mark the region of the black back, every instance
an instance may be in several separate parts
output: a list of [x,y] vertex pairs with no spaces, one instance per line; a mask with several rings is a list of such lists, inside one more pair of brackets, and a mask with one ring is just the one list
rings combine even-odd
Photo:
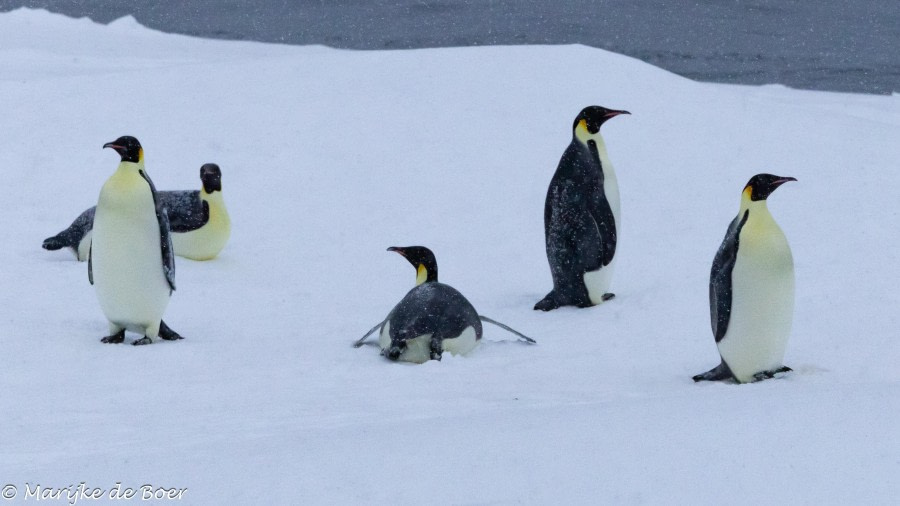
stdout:
[[468,326],[474,327],[477,340],[482,337],[482,323],[476,311],[469,301],[458,291],[451,286],[438,282],[427,282],[412,288],[387,316],[386,323],[390,323],[390,337],[392,341],[404,341],[426,334],[432,334],[438,340],[457,338]]
[[551,269],[557,299],[560,304],[589,304],[589,298],[583,280],[583,274],[609,264],[615,255],[617,239],[616,226],[611,207],[603,190],[604,176],[597,146],[592,140],[586,145],[574,138],[563,155],[549,187],[545,202],[544,222],[546,250]]
[[709,287],[711,326],[717,343],[723,339],[728,327],[732,303],[732,274],[735,264],[739,246],[739,240],[740,232],[749,217],[750,210],[746,210],[742,215],[736,216],[729,226],[724,239],[715,255],[711,271]]

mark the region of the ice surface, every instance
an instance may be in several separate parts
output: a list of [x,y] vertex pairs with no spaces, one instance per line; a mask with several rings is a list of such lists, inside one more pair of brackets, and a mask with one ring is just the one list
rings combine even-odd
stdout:
[[[884,97],[695,83],[621,55],[579,46],[496,47],[370,52],[203,40],[156,33],[127,20],[106,26],[36,11],[20,10],[0,15],[0,94],[3,98],[0,201],[6,235],[0,254],[0,352],[4,413],[0,427],[0,479],[18,487],[20,500],[27,484],[187,488],[184,504],[399,504],[452,503],[611,504],[892,503],[900,493],[900,350],[897,346],[900,99]],[[233,229],[230,242],[214,262],[178,260],[177,287],[164,319],[187,339],[141,347],[102,345],[105,323],[85,270],[67,251],[47,253],[39,245],[91,202],[119,161],[102,143],[126,134],[141,139],[148,171],[160,189],[195,188],[197,167],[212,160],[222,167]],[[707,284],[710,264],[749,177],[761,171],[797,177],[768,202],[793,247],[797,275],[797,308],[786,361],[796,372],[754,385],[694,384],[690,377],[719,363],[708,319]],[[612,300],[594,309],[531,310],[552,285],[543,247],[543,197],[579,109],[591,103],[633,112],[604,126],[605,140],[618,175],[624,222]],[[354,350],[349,344],[386,315],[414,283],[408,264],[383,250],[392,244],[427,244],[439,258],[442,280],[460,290],[477,309],[538,339],[538,346],[518,345],[503,331],[488,325],[484,341],[469,355],[416,366],[386,362],[371,345]]]

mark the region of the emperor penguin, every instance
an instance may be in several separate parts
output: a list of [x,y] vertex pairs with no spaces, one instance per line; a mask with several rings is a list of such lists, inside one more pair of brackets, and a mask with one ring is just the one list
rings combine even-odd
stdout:
[[429,360],[440,360],[443,352],[464,355],[474,348],[482,336],[482,322],[472,304],[456,289],[438,281],[438,271],[435,256],[428,248],[420,246],[387,248],[406,258],[417,270],[416,284],[392,310],[381,325],[379,343],[383,355],[391,360],[423,363]]
[[167,212],[160,202],[154,186],[144,167],[143,149],[136,137],[124,136],[102,146],[114,150],[122,157],[118,168],[102,187],[93,221],[93,228],[88,260],[89,280],[94,287],[102,310],[109,323],[109,335],[100,340],[105,343],[122,343],[126,329],[142,335],[133,345],[150,344],[155,336],[168,340],[182,339],[161,320],[175,286],[175,266]]
[[797,181],[792,177],[782,177],[769,174],[757,174],[751,178],[743,190],[738,214],[731,222],[713,261],[709,285],[711,326],[721,359],[720,365],[705,373],[694,376],[693,381],[707,380],[711,381],[733,379],[739,383],[758,381],[792,370],[782,364],[792,324],[795,282],[792,253],[784,233],[771,215],[767,207],[767,199],[774,190],[788,181]]
[[553,281],[553,289],[533,307],[537,310],[548,311],[566,305],[589,307],[615,297],[609,290],[615,259],[617,239],[620,229],[620,201],[616,176],[599,129],[608,119],[630,112],[621,110],[613,110],[598,106],[590,106],[583,109],[574,120],[572,140],[563,154],[549,186],[545,202],[544,221],[546,251]]
[[[221,171],[218,165],[209,162],[200,168],[201,190],[163,191],[157,192],[158,200],[168,211],[175,255],[195,260],[208,260],[216,257],[226,244],[230,235],[230,220],[222,195]],[[86,210],[77,217],[69,227],[58,234],[44,240],[42,247],[48,250],[56,250],[66,247],[72,249],[79,261],[86,261],[91,242],[93,222],[96,210],[96,206]]]

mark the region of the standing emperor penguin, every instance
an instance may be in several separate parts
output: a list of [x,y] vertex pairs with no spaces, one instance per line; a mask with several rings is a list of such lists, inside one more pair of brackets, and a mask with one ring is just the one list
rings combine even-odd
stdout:
[[533,309],[547,311],[566,305],[589,307],[615,297],[609,291],[620,224],[620,206],[618,185],[600,130],[601,125],[611,118],[630,112],[591,106],[582,110],[574,120],[572,141],[562,156],[548,189],[545,204],[544,218],[546,250],[553,281],[553,289]]
[[[200,190],[158,191],[157,197],[160,204],[167,209],[175,255],[195,260],[208,260],[214,258],[224,247],[230,235],[230,219],[222,195],[221,171],[218,165],[210,162],[201,166],[200,175],[202,185]],[[93,224],[96,207],[91,207],[78,216],[69,227],[58,234],[44,240],[42,247],[48,250],[58,250],[67,246],[73,251],[79,261],[86,261],[91,242]]]
[[794,299],[794,270],[791,250],[784,234],[767,209],[767,197],[783,183],[797,179],[766,174],[759,174],[752,177],[743,190],[739,212],[730,225],[713,261],[709,286],[711,325],[721,358],[721,364],[705,373],[694,376],[693,381],[734,379],[738,383],[758,381],[792,369],[782,365],[792,322]]
[[387,249],[405,257],[417,270],[416,284],[392,310],[381,326],[379,342],[383,355],[392,360],[422,363],[432,359],[440,361],[443,351],[464,355],[473,349],[481,338],[483,329],[480,317],[470,302],[455,288],[439,282],[436,260],[431,250],[420,246],[392,247]]
[[130,136],[124,136],[102,147],[114,149],[122,159],[116,171],[103,185],[96,208],[88,264],[89,280],[94,287],[101,307],[109,323],[110,334],[100,341],[107,343],[122,343],[126,329],[142,334],[133,344],[138,345],[150,344],[155,336],[168,340],[182,339],[161,320],[174,287],[175,265],[166,209],[160,205],[155,188],[144,167],[143,150],[138,140]]

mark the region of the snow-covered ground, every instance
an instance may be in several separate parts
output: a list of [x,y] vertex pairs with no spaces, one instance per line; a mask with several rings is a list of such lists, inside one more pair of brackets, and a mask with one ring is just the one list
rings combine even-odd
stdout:
[[[372,52],[203,40],[152,32],[126,18],[105,26],[37,11],[20,10],[0,15],[0,203],[4,240],[0,255],[0,400],[0,485],[14,504],[32,502],[35,486],[110,488],[186,488],[181,504],[754,504],[893,504],[900,493],[900,348],[897,344],[900,168],[900,98],[695,83],[624,56],[579,46],[478,48]],[[101,145],[129,133],[144,144],[147,168],[159,189],[198,189],[201,164],[218,162],[234,231],[221,257],[207,263],[178,259],[177,286],[165,320],[188,339],[136,348],[99,343],[107,328],[83,264],[66,252],[44,252],[39,245],[93,203],[119,158]],[[786,361],[796,372],[755,385],[694,384],[690,377],[719,363],[708,320],[707,283],[710,264],[749,177],[761,171],[799,178],[773,194],[769,206],[791,242],[796,263],[797,305]],[[612,302],[586,310],[566,308],[543,314],[530,309],[552,287],[543,247],[543,197],[579,109],[591,103],[632,111],[602,129],[621,184],[623,224]],[[436,252],[442,280],[461,290],[480,311],[537,338],[539,346],[523,346],[492,325],[473,354],[420,365],[388,363],[372,345],[352,350],[350,343],[383,317],[414,283],[414,269],[386,247],[425,244]]]

